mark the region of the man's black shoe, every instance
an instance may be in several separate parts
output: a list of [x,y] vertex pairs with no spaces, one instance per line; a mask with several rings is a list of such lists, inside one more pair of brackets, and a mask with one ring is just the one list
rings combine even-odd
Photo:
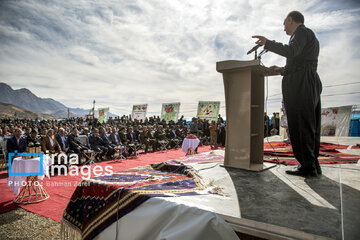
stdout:
[[320,175],[322,175],[322,171],[319,163],[317,161],[315,164],[317,174]]
[[317,177],[318,175],[316,170],[310,171],[302,171],[298,169],[294,170],[286,170],[286,173],[290,175],[300,176],[305,177]]

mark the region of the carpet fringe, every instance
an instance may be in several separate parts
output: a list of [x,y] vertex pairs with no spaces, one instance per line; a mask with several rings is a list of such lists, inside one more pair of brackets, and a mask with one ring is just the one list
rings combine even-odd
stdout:
[[63,218],[62,217],[61,223],[60,238],[63,240],[83,240],[81,231],[72,224],[67,221]]

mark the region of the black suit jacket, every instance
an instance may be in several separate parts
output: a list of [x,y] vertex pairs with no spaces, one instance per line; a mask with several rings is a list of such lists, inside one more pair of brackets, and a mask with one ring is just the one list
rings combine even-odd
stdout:
[[103,139],[99,137],[96,137],[92,135],[92,136],[89,137],[89,141],[91,148],[91,149],[95,150],[94,149],[102,146],[106,146],[108,144],[104,141],[103,140]]
[[110,135],[110,139],[112,143],[112,144],[119,145],[121,144],[121,140],[118,134],[114,133],[111,133]]
[[69,145],[68,140],[66,136],[63,137],[65,137],[65,141],[64,142],[59,134],[55,134],[57,135],[55,137],[61,148],[61,150],[65,151],[64,150],[64,148],[69,148]]
[[13,153],[15,150],[19,152],[18,153],[26,152],[27,148],[27,143],[25,138],[20,136],[19,145],[15,136],[13,136],[13,137],[7,140],[7,152],[9,153]]
[[106,144],[107,145],[111,144],[111,140],[109,138],[106,134],[102,134],[102,132],[99,136]]
[[68,135],[68,141],[70,149],[73,150],[78,149],[78,147],[87,148],[91,147],[85,144],[84,146],[81,142],[79,137],[72,134]]
[[138,140],[138,139],[135,132],[130,133],[132,134],[128,133],[127,134],[127,139],[131,142],[137,142]]

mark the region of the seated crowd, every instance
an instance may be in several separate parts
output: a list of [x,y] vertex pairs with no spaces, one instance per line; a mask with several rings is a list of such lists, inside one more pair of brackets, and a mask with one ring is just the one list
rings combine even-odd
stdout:
[[225,146],[225,126],[220,114],[217,122],[194,118],[188,123],[181,117],[176,123],[172,121],[168,122],[162,120],[158,117],[153,117],[147,118],[143,121],[133,120],[128,116],[124,116],[115,118],[111,118],[105,123],[100,124],[96,119],[72,118],[65,120],[52,120],[0,119],[0,141],[2,142],[6,137],[6,150],[8,153],[16,151],[20,152],[26,152],[28,147],[40,146],[42,152],[51,154],[55,153],[78,154],[80,158],[89,158],[84,152],[91,150],[97,153],[95,158],[98,160],[117,158],[116,153],[121,157],[127,157],[133,155],[137,155],[140,148],[145,153],[180,147],[184,138],[189,134],[194,134],[200,139],[202,144],[209,144],[213,147],[221,146]]

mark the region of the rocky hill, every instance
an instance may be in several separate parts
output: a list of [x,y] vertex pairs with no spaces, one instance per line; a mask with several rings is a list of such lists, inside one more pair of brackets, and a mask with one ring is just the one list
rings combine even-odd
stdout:
[[15,119],[13,118],[32,119],[54,119],[55,117],[49,115],[37,113],[11,104],[5,103],[0,103],[0,119],[8,118]]

